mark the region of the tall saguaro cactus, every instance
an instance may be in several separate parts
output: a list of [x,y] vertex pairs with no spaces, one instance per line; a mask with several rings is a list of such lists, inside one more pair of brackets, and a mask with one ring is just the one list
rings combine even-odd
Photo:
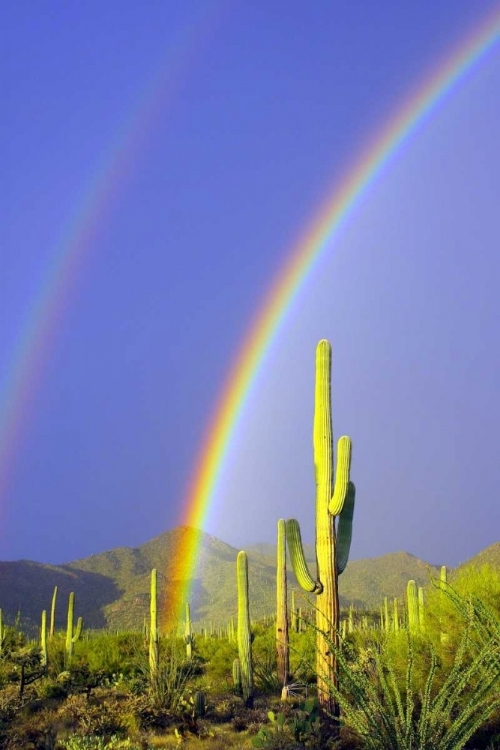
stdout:
[[355,487],[350,480],[351,440],[346,436],[339,438],[336,476],[334,482],[334,461],[331,407],[331,346],[327,340],[322,340],[317,344],[316,359],[315,403],[313,438],[316,485],[316,545],[317,575],[315,580],[309,573],[303,551],[298,523],[293,519],[287,521],[286,530],[292,564],[299,584],[305,590],[316,595],[316,628],[317,632],[316,661],[318,680],[318,697],[320,708],[326,713],[337,714],[338,710],[328,686],[337,684],[337,671],[335,653],[330,644],[338,644],[339,620],[338,576],[346,566],[350,548],[355,497]]
[[284,519],[278,520],[277,537],[277,605],[276,628],[277,670],[278,678],[281,685],[285,685],[288,679],[289,669],[289,639],[288,618],[287,595],[286,546],[286,528]]
[[237,635],[241,678],[242,695],[247,707],[252,707],[253,703],[253,672],[250,623],[249,602],[248,565],[247,555],[244,551],[240,551],[237,556],[237,576],[238,610]]

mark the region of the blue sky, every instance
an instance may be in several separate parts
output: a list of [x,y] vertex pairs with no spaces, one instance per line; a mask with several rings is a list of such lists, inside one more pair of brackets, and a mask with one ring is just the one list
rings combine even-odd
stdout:
[[[438,4],[383,2],[163,2],[51,3],[13,3],[2,9],[0,81],[6,105],[1,116],[0,249],[4,271],[0,309],[0,394],[8,394],[8,374],[28,313],[71,226],[86,230],[81,260],[52,329],[28,399],[15,407],[23,419],[0,499],[0,558],[63,562],[122,545],[136,546],[177,523],[203,434],[230,367],[270,285],[289,260],[295,242],[358,155],[407,97],[499,3],[442,2]],[[297,516],[309,541],[313,538],[314,482],[311,441],[315,343],[329,337],[334,351],[333,410],[335,435],[350,434],[354,443],[353,476],[358,488],[352,558],[367,557],[403,549],[431,562],[454,565],[499,539],[496,450],[500,420],[498,325],[500,302],[498,294],[500,43],[452,90],[376,181],[301,288],[252,387],[207,518],[206,530],[237,546],[274,539],[277,518]],[[90,196],[90,213],[84,213],[82,196]]]

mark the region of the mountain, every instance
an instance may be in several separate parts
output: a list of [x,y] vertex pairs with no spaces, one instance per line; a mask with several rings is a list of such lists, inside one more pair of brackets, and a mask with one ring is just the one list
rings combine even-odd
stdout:
[[[28,561],[0,562],[0,603],[5,621],[12,623],[20,609],[23,627],[34,632],[38,626],[43,608],[49,611],[54,587],[58,587],[56,614],[56,627],[66,627],[66,610],[69,593],[75,591],[75,616],[83,615],[86,628],[140,629],[149,614],[150,575],[153,567],[158,570],[159,612],[168,613],[174,589],[180,586],[189,592],[192,619],[199,624],[225,624],[237,613],[236,590],[236,558],[238,550],[215,537],[193,528],[183,526],[163,533],[137,548],[121,547],[59,566]],[[428,584],[431,574],[437,576],[440,570],[405,552],[396,552],[379,557],[349,562],[339,581],[340,601],[344,607],[354,604],[357,608],[378,609],[384,597],[404,597],[408,580],[412,578],[420,585]],[[273,545],[259,544],[248,548],[251,613],[254,620],[272,612],[275,606],[275,567],[276,551]],[[465,564],[488,563],[500,569],[500,542],[481,552]],[[189,588],[183,566],[196,553],[197,564]],[[306,556],[314,571],[314,548],[310,544],[306,549]],[[290,587],[299,592],[292,572],[289,572]]]

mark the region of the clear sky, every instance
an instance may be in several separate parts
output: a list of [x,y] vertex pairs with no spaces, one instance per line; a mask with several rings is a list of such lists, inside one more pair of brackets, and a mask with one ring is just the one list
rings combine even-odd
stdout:
[[[179,523],[203,435],[231,366],[268,290],[287,263],[299,237],[365,147],[405,101],[500,2],[451,0],[435,3],[270,0],[51,1],[39,3],[22,0],[1,8],[0,221],[0,558],[64,562],[118,546],[136,546]],[[238,547],[274,539],[277,518],[298,517],[307,542],[313,539],[314,485],[311,442],[315,344],[323,336],[333,342],[333,431],[352,436],[357,502],[351,558],[363,558],[403,549],[435,564],[455,565],[500,538],[498,503],[500,238],[500,40],[440,103],[377,179],[301,287],[254,382],[206,518],[206,530]]]

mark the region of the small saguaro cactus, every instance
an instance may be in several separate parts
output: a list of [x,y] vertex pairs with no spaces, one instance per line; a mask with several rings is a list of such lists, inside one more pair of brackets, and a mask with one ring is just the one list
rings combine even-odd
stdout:
[[393,605],[393,628],[394,632],[398,632],[399,630],[399,619],[398,606],[398,602],[397,598],[394,598]]
[[57,584],[54,588],[52,599],[51,608],[50,626],[49,631],[49,637],[51,640],[54,636],[55,628],[55,622],[56,602],[58,589]]
[[305,591],[316,594],[316,664],[319,707],[324,714],[336,715],[339,711],[329,686],[337,686],[337,669],[335,651],[331,644],[338,645],[339,621],[338,575],[343,571],[347,563],[351,541],[355,493],[355,487],[350,480],[351,440],[346,436],[339,438],[336,478],[334,483],[334,460],[331,409],[331,346],[327,340],[320,340],[316,349],[315,407],[313,437],[316,484],[316,544],[317,578],[313,578],[309,572],[302,547],[298,522],[293,519],[287,521],[286,530],[292,564],[298,582]]
[[186,646],[186,655],[188,660],[192,660],[192,647],[194,639],[192,628],[192,624],[190,614],[190,605],[186,601],[186,609],[184,635],[184,639]]
[[288,680],[289,670],[289,641],[288,622],[287,589],[286,550],[286,528],[284,519],[278,520],[277,539],[277,602],[276,625],[277,672],[280,685],[285,685]]
[[196,718],[201,718],[205,716],[206,710],[206,697],[204,691],[199,690],[194,693],[193,700],[193,713]]
[[408,581],[407,588],[408,625],[409,632],[417,633],[420,627],[419,614],[419,606],[417,586],[416,582],[413,579]]
[[424,596],[424,592],[423,587],[418,587],[418,612],[419,630],[424,633],[425,627],[425,611]]
[[152,683],[156,678],[158,673],[159,657],[159,640],[158,629],[157,606],[157,571],[154,567],[151,572],[150,595],[150,616],[149,639],[149,658],[150,680]]
[[253,671],[251,637],[249,603],[248,564],[247,556],[244,551],[240,551],[237,556],[237,576],[238,610],[237,635],[241,676],[242,692],[246,707],[251,708],[253,705]]
[[73,644],[80,638],[83,626],[83,620],[80,616],[77,621],[77,625],[75,630],[73,629],[74,617],[74,607],[75,595],[73,591],[69,594],[67,618],[67,623],[65,647],[65,665],[67,669],[70,666],[73,652]]
[[241,670],[239,658],[234,658],[232,666],[232,676],[233,680],[234,692],[238,695],[242,695],[242,689]]
[[41,648],[41,665],[46,666],[48,662],[47,636],[47,611],[43,609],[41,619],[41,629],[40,633],[41,639],[40,650]]

